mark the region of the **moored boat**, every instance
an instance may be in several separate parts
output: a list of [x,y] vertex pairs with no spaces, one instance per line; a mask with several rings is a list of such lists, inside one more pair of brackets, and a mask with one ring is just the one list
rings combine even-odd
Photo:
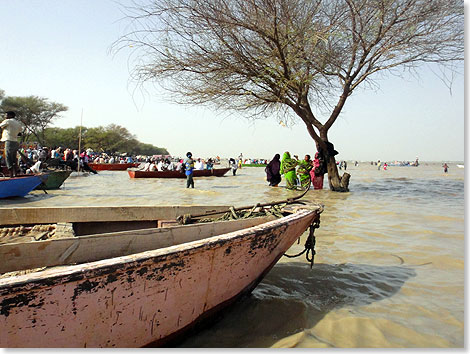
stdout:
[[[185,172],[173,171],[145,171],[134,169],[127,169],[130,178],[186,178]],[[202,170],[193,170],[193,177],[208,177],[212,176],[221,177],[225,175],[231,168],[216,168],[218,169]]]
[[27,274],[2,277],[0,283],[0,344],[2,348],[21,347],[137,347],[163,344],[252,290],[292,244],[314,223],[319,223],[321,206],[292,209],[279,219],[269,214],[253,218],[173,226],[180,215],[218,216],[228,209],[222,206],[188,207],[170,207],[10,208],[0,208],[0,225],[7,226],[56,223],[74,234],[54,240],[8,243],[0,246],[1,273],[33,268],[37,269]]
[[59,189],[67,178],[71,175],[72,171],[73,170],[56,170],[52,171],[44,171],[45,174],[47,174],[47,179],[43,180],[41,184],[36,187],[35,189],[45,190],[54,189]]
[[10,178],[0,178],[0,198],[17,197],[23,197],[30,192],[42,182],[41,176],[35,175],[31,175],[29,176],[21,176]]
[[124,171],[130,168],[136,167],[140,164],[138,163],[88,163],[88,166],[97,171],[109,170],[120,171]]

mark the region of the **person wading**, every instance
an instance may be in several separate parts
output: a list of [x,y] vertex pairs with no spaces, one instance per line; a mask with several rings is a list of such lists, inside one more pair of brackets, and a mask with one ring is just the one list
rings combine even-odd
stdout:
[[285,177],[286,181],[286,188],[289,189],[296,189],[297,182],[296,171],[296,167],[298,163],[297,159],[292,159],[289,152],[285,152],[282,159],[280,169],[281,175],[282,173]]
[[280,154],[276,154],[266,167],[265,171],[267,175],[267,181],[269,182],[269,186],[277,187],[280,182],[281,182],[280,165]]
[[187,187],[188,189],[191,185],[191,188],[194,188],[193,172],[194,168],[194,161],[192,158],[192,154],[193,153],[189,152],[186,154],[187,158],[184,162],[185,169],[185,173],[187,177],[186,189]]

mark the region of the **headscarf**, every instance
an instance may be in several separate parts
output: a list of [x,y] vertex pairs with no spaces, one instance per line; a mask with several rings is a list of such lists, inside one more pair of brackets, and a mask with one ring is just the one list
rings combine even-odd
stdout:
[[285,174],[295,169],[296,164],[297,166],[297,161],[291,158],[289,152],[285,152],[283,155],[283,157],[280,166],[280,170],[281,174]]
[[280,167],[281,163],[280,160],[280,156],[279,154],[275,154],[275,155],[271,161],[269,163],[266,168],[267,177],[268,181],[270,180],[272,176],[277,175],[278,175],[280,171]]
[[309,161],[303,160],[302,160],[298,162],[299,167],[297,171],[298,174],[308,174],[311,169],[313,168],[312,164],[312,160],[307,160]]

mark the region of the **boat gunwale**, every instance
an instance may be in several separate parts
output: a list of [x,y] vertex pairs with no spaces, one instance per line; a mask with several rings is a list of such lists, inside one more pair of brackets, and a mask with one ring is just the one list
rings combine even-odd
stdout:
[[0,279],[0,295],[5,295],[5,292],[10,292],[13,288],[27,286],[31,290],[45,286],[44,281],[51,282],[60,278],[64,278],[61,283],[65,283],[76,280],[78,275],[80,280],[87,279],[86,272],[103,272],[103,274],[110,274],[107,269],[115,267],[119,265],[122,266],[146,261],[157,258],[168,259],[177,256],[182,252],[186,252],[186,254],[191,254],[204,247],[213,247],[224,244],[230,241],[241,240],[254,234],[265,233],[276,228],[284,226],[288,227],[289,223],[297,221],[322,211],[320,206],[316,209],[300,209],[287,216],[244,229],[239,230],[198,240],[153,250],[145,251],[123,256],[114,257],[101,260],[72,265],[57,266],[21,275]]

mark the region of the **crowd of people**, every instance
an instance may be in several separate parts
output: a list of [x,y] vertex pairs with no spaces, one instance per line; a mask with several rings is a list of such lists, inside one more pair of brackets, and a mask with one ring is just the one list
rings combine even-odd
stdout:
[[[0,127],[3,129],[1,141],[4,142],[5,156],[5,161],[0,160],[0,164],[5,164],[11,177],[24,173],[39,173],[42,169],[50,167],[57,168],[69,168],[75,171],[86,171],[97,173],[89,164],[92,162],[101,164],[108,163],[112,164],[119,163],[141,163],[138,168],[145,171],[178,171],[187,175],[187,188],[194,187],[193,170],[213,169],[214,163],[220,163],[220,157],[204,159],[199,158],[193,159],[191,151],[187,153],[185,160],[168,156],[154,156],[150,157],[136,156],[117,156],[94,152],[92,149],[83,149],[79,151],[75,149],[58,147],[42,147],[37,144],[21,147],[17,140],[23,128],[22,123],[15,119],[15,112],[10,111],[5,114],[5,119],[0,123]],[[326,172],[326,165],[323,157],[318,151],[312,161],[310,155],[305,155],[304,160],[299,160],[297,154],[292,158],[289,152],[285,152],[281,160],[278,153],[270,162],[264,159],[244,159],[241,153],[237,160],[230,158],[228,162],[234,176],[237,170],[242,167],[243,163],[253,164],[267,164],[265,169],[269,186],[277,186],[281,181],[283,174],[288,189],[295,189],[298,184],[303,188],[309,188],[311,183],[317,189],[323,189],[323,177]],[[16,157],[19,152],[20,158]]]
[[289,152],[285,152],[281,160],[279,154],[276,154],[273,158],[267,165],[265,169],[266,174],[266,178],[270,186],[276,187],[282,181],[282,174],[286,181],[286,187],[289,189],[296,189],[298,184],[302,189],[308,189],[312,183],[314,189],[323,189],[323,185],[324,175],[327,171],[326,163],[323,156],[320,152],[317,152],[313,160],[311,160],[311,156],[307,154],[303,160],[299,160],[297,154],[292,158]]

